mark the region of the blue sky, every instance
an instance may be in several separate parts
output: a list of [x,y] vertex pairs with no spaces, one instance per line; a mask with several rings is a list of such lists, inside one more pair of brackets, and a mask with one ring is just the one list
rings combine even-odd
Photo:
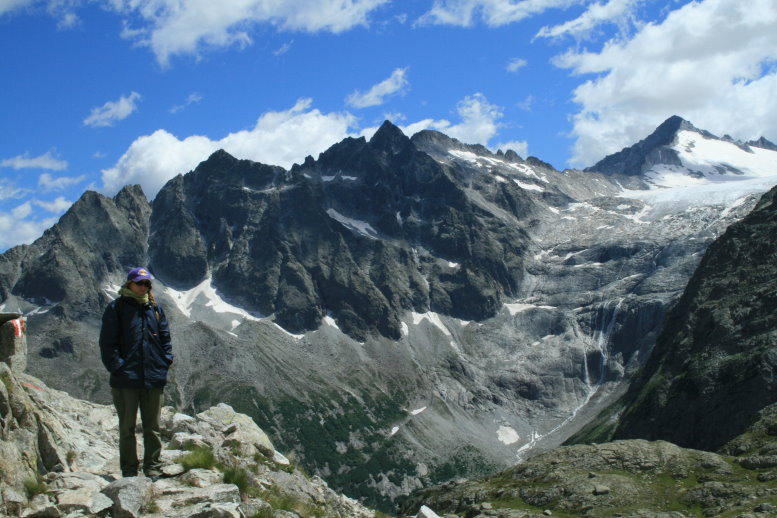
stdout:
[[38,238],[88,188],[112,196],[126,183],[140,183],[150,200],[170,177],[189,171],[219,147],[236,156],[286,167],[323,151],[346,136],[370,135],[387,118],[411,135],[422,129],[437,129],[462,141],[537,156],[559,168],[584,167],[644,137],[674,113],[711,132],[744,140],[763,136],[777,141],[777,4],[776,0],[405,0],[85,0],[0,0],[0,251]]

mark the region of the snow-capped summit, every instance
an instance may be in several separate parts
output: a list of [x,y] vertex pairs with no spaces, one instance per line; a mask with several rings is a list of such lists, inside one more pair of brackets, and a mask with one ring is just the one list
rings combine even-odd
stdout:
[[648,184],[662,186],[672,186],[678,183],[678,173],[691,178],[720,179],[721,175],[733,174],[742,177],[764,177],[777,175],[777,150],[773,144],[764,138],[746,143],[738,142],[727,136],[720,138],[704,130],[700,130],[679,116],[672,116],[659,126],[651,135],[631,146],[606,157],[593,166],[585,169],[610,175],[618,173],[633,176],[644,176]]

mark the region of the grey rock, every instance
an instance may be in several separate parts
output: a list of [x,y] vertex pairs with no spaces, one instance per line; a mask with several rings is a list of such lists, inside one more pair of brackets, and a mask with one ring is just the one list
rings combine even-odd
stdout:
[[200,488],[205,488],[217,483],[221,480],[221,475],[214,470],[206,469],[201,469],[191,469],[181,476],[182,481],[192,486]]
[[63,515],[55,503],[46,494],[41,494],[35,496],[29,504],[29,508],[25,509],[22,513],[22,518],[59,518]]
[[101,491],[113,502],[112,509],[112,515],[116,518],[139,518],[144,510],[149,505],[153,493],[151,481],[144,477],[130,477],[118,480],[108,485]]
[[26,334],[24,330],[26,323],[19,313],[0,313],[0,362],[4,362],[8,364],[13,372],[18,373],[24,372],[27,366],[27,345]]
[[740,459],[740,465],[748,469],[761,469],[777,467],[777,455],[753,455]]
[[425,506],[421,506],[417,514],[416,513],[416,518],[439,518],[439,515],[430,508],[424,505]]
[[60,492],[57,497],[57,507],[63,514],[69,514],[77,511],[81,511],[85,514],[97,514],[114,506],[113,500],[95,488],[82,487],[77,489],[72,489]]
[[190,518],[242,518],[243,516],[240,511],[238,504],[206,504],[206,506],[202,509],[192,513]]
[[187,450],[206,447],[206,443],[204,437],[198,434],[192,434],[184,432],[177,432],[172,437],[168,446],[173,449],[183,450]]

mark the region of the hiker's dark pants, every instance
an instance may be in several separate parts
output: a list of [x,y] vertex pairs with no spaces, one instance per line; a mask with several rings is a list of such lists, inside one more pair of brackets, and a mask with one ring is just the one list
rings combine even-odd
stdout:
[[157,473],[161,467],[160,457],[162,448],[160,428],[160,418],[163,395],[163,388],[135,389],[120,389],[112,388],[113,401],[117,411],[119,420],[119,442],[120,464],[122,476],[137,476],[139,465],[137,454],[135,430],[138,409],[140,409],[143,433],[144,452],[143,461],[143,471],[148,475]]

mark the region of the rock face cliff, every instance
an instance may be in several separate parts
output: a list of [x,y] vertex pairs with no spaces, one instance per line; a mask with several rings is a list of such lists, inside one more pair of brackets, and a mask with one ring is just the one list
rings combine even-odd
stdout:
[[[519,227],[481,209],[469,198],[454,172],[417,149],[399,129],[387,122],[368,143],[364,138],[344,140],[321,155],[317,161],[310,159],[289,171],[235,159],[222,151],[213,155],[193,172],[170,181],[154,200],[149,241],[151,268],[178,289],[190,289],[210,277],[226,298],[246,309],[264,315],[274,315],[276,324],[295,334],[318,329],[328,314],[347,335],[361,341],[374,332],[397,341],[401,336],[401,318],[404,313],[433,311],[468,320],[481,320],[495,315],[506,295],[514,295],[520,282],[526,235]],[[530,203],[517,186],[505,192],[515,203],[515,218],[528,218]],[[439,266],[443,257],[458,268]]]
[[0,254],[0,310],[24,312],[31,332],[29,370],[51,386],[97,402],[108,402],[107,379],[95,347],[101,312],[133,266],[150,266],[155,276],[154,291],[172,323],[175,359],[166,396],[175,408],[193,415],[223,401],[252,418],[304,466],[351,496],[386,505],[418,488],[460,476],[491,472],[561,442],[619,393],[649,355],[668,307],[677,301],[708,245],[731,223],[749,213],[760,195],[777,182],[777,151],[718,139],[685,123],[668,122],[657,141],[640,149],[673,149],[675,159],[663,163],[660,154],[640,171],[558,171],[540,160],[463,144],[438,132],[424,131],[409,138],[388,122],[370,139],[347,139],[290,170],[236,159],[218,151],[192,171],[172,179],[150,204],[136,185],[111,198],[88,192],[39,241]]
[[742,220],[730,226],[723,235],[710,246],[681,298],[668,315],[650,359],[635,379],[628,393],[600,419],[588,437],[597,441],[607,437],[663,439],[688,447],[715,450],[742,432],[760,410],[777,400],[777,243],[777,189],[773,189],[762,197],[755,209]]

